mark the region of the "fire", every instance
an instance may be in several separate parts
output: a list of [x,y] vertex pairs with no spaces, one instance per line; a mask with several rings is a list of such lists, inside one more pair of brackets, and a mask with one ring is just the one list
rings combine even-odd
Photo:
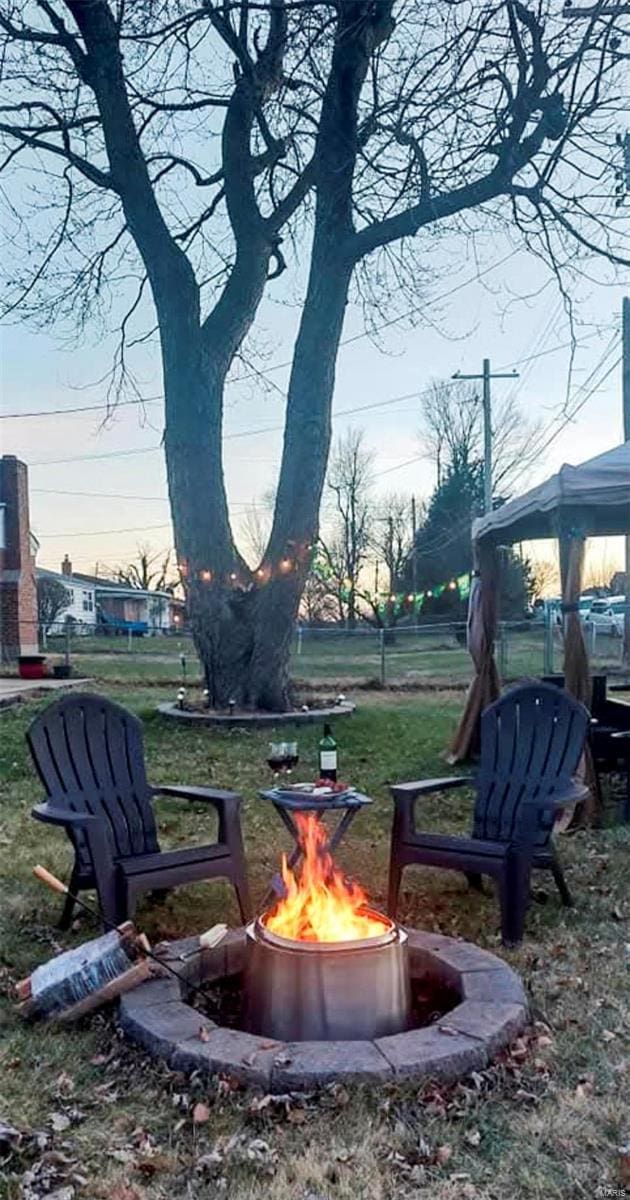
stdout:
[[386,922],[369,911],[366,893],[357,883],[347,881],[335,866],[327,849],[326,830],[314,814],[296,814],[304,856],[299,879],[289,867],[284,854],[282,862],[282,875],[287,894],[265,918],[265,926],[275,934],[292,940],[323,942],[353,941],[383,935]]

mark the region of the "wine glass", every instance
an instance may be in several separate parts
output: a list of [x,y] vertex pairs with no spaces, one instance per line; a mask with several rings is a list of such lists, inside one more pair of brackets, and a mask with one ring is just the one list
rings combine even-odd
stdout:
[[284,769],[285,761],[285,754],[284,750],[285,744],[280,742],[269,742],[268,749],[267,762],[274,775],[274,781],[277,781],[280,772]]
[[285,743],[285,758],[287,775],[290,777],[293,769],[299,762],[299,754],[297,741],[294,741]]

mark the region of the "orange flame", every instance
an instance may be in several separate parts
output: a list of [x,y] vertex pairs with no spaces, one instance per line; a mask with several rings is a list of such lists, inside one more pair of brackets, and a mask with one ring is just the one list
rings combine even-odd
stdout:
[[342,874],[334,865],[328,849],[325,827],[314,814],[296,814],[304,857],[299,880],[287,863],[285,854],[282,860],[282,876],[287,892],[273,911],[265,916],[264,923],[270,931],[285,938],[302,941],[331,942],[358,940],[382,935],[388,923],[369,910],[366,894],[358,884],[345,880]]

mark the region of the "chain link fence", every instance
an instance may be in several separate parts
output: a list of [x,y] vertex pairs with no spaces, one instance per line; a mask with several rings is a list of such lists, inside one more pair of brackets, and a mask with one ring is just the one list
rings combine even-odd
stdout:
[[[408,684],[429,687],[463,686],[471,680],[472,666],[466,643],[465,625],[440,623],[381,630],[359,628],[355,631],[301,628],[296,633],[293,672],[296,677],[314,681],[321,679],[373,682],[379,686]],[[562,630],[555,622],[531,621],[501,622],[495,652],[501,679],[508,680],[551,674],[562,669],[563,653]],[[592,627],[585,631],[593,670],[617,671],[622,667],[622,638],[598,633]]]
[[[473,669],[466,645],[466,629],[462,623],[441,623],[380,629],[362,626],[354,630],[297,626],[292,651],[292,675],[296,680],[315,685],[360,686],[403,686],[433,688],[463,687],[469,683]],[[61,677],[69,673],[104,681],[173,686],[201,684],[201,669],[190,634],[177,626],[142,636],[130,629],[113,633],[97,624],[65,622],[38,629],[34,638],[46,660],[46,672]],[[561,627],[552,619],[501,623],[495,653],[501,678],[508,681],[562,671],[563,651]],[[587,625],[585,631],[592,669],[614,674],[622,673],[623,638]]]

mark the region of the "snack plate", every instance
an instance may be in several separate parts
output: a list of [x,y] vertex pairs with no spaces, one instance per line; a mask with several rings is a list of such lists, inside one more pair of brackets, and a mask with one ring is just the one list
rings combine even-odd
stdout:
[[261,793],[264,797],[278,801],[287,808],[297,810],[309,810],[313,811],[362,805],[369,801],[353,788],[349,787],[341,791],[334,791],[330,789],[315,789],[313,784],[299,784],[285,787],[277,787]]

